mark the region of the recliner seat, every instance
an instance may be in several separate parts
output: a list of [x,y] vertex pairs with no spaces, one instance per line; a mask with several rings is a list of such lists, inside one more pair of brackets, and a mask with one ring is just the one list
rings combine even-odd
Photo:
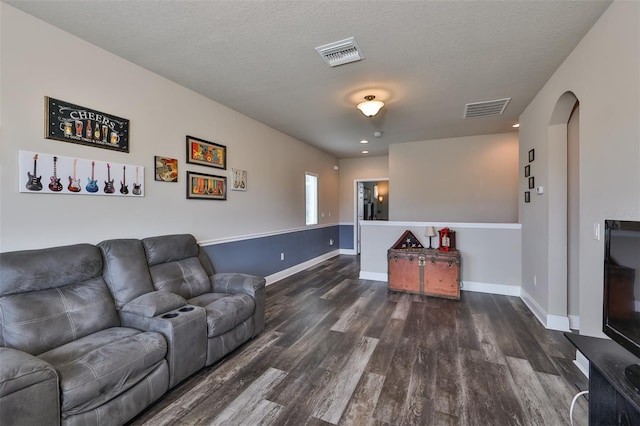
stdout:
[[[7,424],[45,423],[80,424],[124,424],[168,390],[168,370],[165,358],[167,347],[164,337],[159,333],[142,331],[121,326],[112,297],[102,276],[102,257],[97,247],[87,244],[78,244],[72,246],[4,253],[0,257],[0,378],[0,419]],[[25,406],[18,404],[12,396],[20,392],[47,411],[31,407],[34,412],[25,417]],[[46,386],[30,393],[34,374],[39,374]],[[57,377],[59,392],[51,392],[51,386],[45,384],[53,378],[53,371]],[[20,372],[23,364],[30,367],[31,377]]]
[[146,238],[142,240],[153,285],[156,290],[166,291],[180,295],[190,304],[204,308],[206,312],[207,330],[207,350],[206,365],[211,365],[242,344],[264,330],[265,279],[261,277],[238,273],[215,273],[208,257],[200,247],[193,236],[188,234],[180,234]]

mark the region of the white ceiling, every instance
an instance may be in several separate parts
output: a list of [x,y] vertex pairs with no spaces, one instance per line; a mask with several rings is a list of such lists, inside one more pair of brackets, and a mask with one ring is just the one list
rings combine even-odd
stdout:
[[[141,1],[54,1],[16,0],[7,3],[285,133],[341,158],[362,157],[361,150],[368,149],[371,155],[386,155],[390,143],[508,132],[526,106],[608,6],[610,1],[567,0],[491,1],[273,1]],[[332,68],[325,64],[314,47],[354,36],[365,57],[363,61]],[[502,117],[463,119],[465,103],[512,97]],[[370,93],[387,104],[374,119],[365,118],[354,106]],[[382,138],[373,138],[373,131],[383,131]],[[363,138],[371,142],[365,147],[358,142]]]

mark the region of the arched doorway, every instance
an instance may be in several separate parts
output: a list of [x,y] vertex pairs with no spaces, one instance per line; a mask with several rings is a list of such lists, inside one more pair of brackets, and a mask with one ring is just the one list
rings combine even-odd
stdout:
[[567,319],[567,327],[579,329],[579,288],[578,269],[579,247],[579,101],[573,92],[566,92],[559,98],[550,120],[548,130],[548,159],[549,235],[548,241],[549,289],[549,313]]

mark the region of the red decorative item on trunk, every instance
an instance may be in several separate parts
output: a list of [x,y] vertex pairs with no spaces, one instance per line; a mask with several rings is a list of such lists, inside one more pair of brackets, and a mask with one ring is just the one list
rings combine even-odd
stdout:
[[455,231],[451,230],[448,228],[443,228],[438,231],[439,235],[439,245],[438,249],[442,251],[450,251],[456,249],[455,244]]

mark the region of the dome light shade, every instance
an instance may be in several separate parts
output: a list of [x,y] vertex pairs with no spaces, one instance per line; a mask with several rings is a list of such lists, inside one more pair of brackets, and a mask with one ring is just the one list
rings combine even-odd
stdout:
[[365,96],[365,101],[358,104],[357,107],[364,115],[368,117],[372,117],[376,115],[384,105],[384,103],[380,101],[374,100],[376,96],[370,95]]

